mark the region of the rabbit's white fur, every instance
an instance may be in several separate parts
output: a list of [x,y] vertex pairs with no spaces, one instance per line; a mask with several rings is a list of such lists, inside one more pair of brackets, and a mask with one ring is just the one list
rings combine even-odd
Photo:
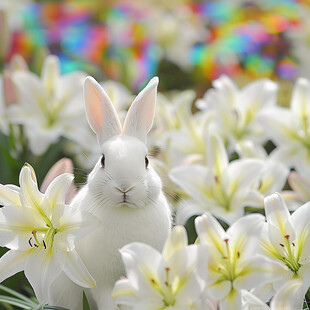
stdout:
[[145,88],[135,99],[128,112],[122,128],[116,112],[110,99],[98,83],[93,78],[87,77],[85,83],[85,100],[86,112],[90,125],[97,135],[104,159],[100,158],[88,178],[87,184],[83,187],[71,203],[73,207],[88,211],[100,219],[101,225],[92,233],[84,238],[78,245],[77,249],[86,266],[95,279],[97,287],[86,291],[92,309],[110,310],[114,308],[111,292],[116,281],[125,274],[119,251],[124,245],[134,241],[144,242],[159,250],[161,250],[169,234],[171,223],[170,209],[162,191],[161,180],[146,159],[147,152],[146,143],[147,134],[152,126],[156,102],[158,78],[153,78]]

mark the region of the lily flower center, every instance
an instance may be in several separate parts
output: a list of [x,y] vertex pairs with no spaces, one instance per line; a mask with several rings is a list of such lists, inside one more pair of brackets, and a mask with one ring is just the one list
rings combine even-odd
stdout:
[[181,287],[181,282],[179,278],[177,277],[175,278],[171,281],[169,274],[170,272],[170,268],[166,266],[165,270],[166,274],[165,281],[163,284],[158,281],[157,281],[153,278],[150,279],[151,284],[155,290],[159,292],[163,297],[163,302],[166,307],[175,305],[176,301],[175,297]]
[[44,98],[38,98],[37,100],[42,112],[46,119],[46,124],[47,128],[49,128],[53,126],[56,122],[60,113],[64,107],[67,101],[67,98],[57,99],[56,98],[54,94],[54,91],[51,91],[45,95]]
[[230,199],[225,192],[222,186],[221,179],[221,175],[214,174],[214,184],[212,187],[208,188],[206,187],[204,188],[205,194],[207,197],[211,197],[216,201],[217,201],[219,205],[223,207],[226,211],[230,211]]
[[281,257],[281,259],[296,275],[301,265],[298,262],[298,251],[296,250],[296,246],[294,242],[290,242],[290,237],[289,235],[285,235],[284,238],[284,243],[280,243],[280,246],[283,248],[284,252],[284,256]]
[[218,268],[218,272],[222,274],[222,280],[227,280],[233,282],[233,280],[237,278],[238,274],[236,272],[236,265],[237,261],[240,257],[240,252],[234,253],[231,250],[229,246],[229,239],[227,238],[223,240],[225,242],[225,246],[226,250],[225,253],[222,253],[222,262],[219,266]]
[[52,249],[55,234],[57,233],[57,229],[56,229],[52,226],[53,227],[48,227],[37,230],[32,230],[31,234],[32,236],[30,237],[28,241],[29,245],[31,248],[35,248],[47,250],[51,251]]

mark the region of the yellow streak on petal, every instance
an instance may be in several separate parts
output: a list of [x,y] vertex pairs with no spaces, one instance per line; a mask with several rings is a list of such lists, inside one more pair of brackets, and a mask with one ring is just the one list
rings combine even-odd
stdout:
[[37,180],[36,175],[34,169],[30,164],[26,163],[25,162],[25,166],[26,166],[30,169],[31,175],[32,178],[35,183],[37,183]]
[[112,294],[112,298],[114,298],[114,299],[121,296],[129,296],[127,295],[135,297],[135,292],[131,289],[117,289],[119,290],[115,290]]

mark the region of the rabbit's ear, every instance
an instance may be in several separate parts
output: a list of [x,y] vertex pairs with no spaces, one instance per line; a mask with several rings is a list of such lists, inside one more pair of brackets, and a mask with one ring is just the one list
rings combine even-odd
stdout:
[[89,76],[85,79],[84,88],[85,106],[87,118],[91,128],[97,135],[98,141],[100,146],[111,137],[121,134],[121,124],[117,113],[110,99],[106,93],[96,80]]
[[124,122],[123,131],[124,134],[134,136],[146,143],[147,135],[151,128],[152,127],[155,113],[156,100],[157,96],[157,88],[159,80],[158,77],[153,77],[150,81],[146,87],[140,92],[133,102],[127,114]]

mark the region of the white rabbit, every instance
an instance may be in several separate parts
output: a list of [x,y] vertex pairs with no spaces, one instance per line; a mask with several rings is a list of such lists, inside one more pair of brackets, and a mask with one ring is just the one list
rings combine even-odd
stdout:
[[171,215],[167,201],[162,191],[162,186],[160,178],[151,166],[147,157],[146,138],[153,124],[156,102],[158,78],[154,77],[134,100],[126,116],[123,127],[122,127],[116,111],[110,99],[99,84],[91,77],[87,77],[84,84],[84,89],[86,112],[89,124],[97,136],[102,155],[93,170],[89,175],[87,183],[80,191],[70,205],[74,207],[89,211],[100,219],[101,223],[100,227],[81,241],[78,245],[77,249],[89,271],[96,280],[97,287],[86,292],[89,301],[92,309],[110,310],[114,308],[111,292],[116,281],[125,274],[119,251],[124,245],[134,241],[143,242],[161,250],[169,234],[171,226]]

